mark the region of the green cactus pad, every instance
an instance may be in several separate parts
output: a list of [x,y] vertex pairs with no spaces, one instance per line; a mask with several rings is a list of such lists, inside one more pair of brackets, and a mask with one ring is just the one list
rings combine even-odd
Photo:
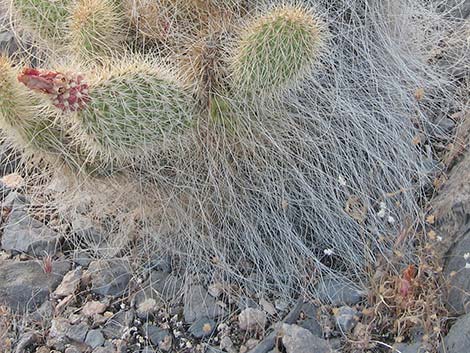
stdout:
[[84,142],[90,146],[91,151],[102,155],[103,159],[114,160],[125,160],[147,152],[173,134],[178,133],[188,123],[191,116],[191,105],[192,99],[177,83],[161,72],[149,66],[137,64],[121,68],[113,68],[109,74],[105,75],[94,84],[90,84],[89,95],[90,99],[85,109],[76,113],[76,117],[79,127],[83,132]]
[[55,1],[45,0],[13,0],[12,3],[14,14],[19,17],[20,25],[26,28],[30,33],[43,39],[55,43],[63,43],[66,36],[68,19],[70,15],[70,10],[71,0],[59,0]]
[[123,50],[122,49],[125,37],[124,13],[121,7],[116,1],[108,0],[79,0],[74,7],[70,21],[70,27],[69,40],[72,47],[72,51],[82,59],[95,59],[101,56],[109,56]]
[[283,6],[272,10],[267,14],[254,19],[245,29],[241,35],[232,62],[233,77],[235,86],[243,91],[260,94],[265,93],[270,93],[294,86],[308,71],[316,58],[323,40],[319,22],[310,12],[302,8]]
[[69,150],[66,141],[66,131],[59,125],[56,111],[39,97],[25,88],[17,81],[16,72],[5,58],[0,58],[0,127],[7,135],[12,143],[18,147],[34,154],[39,152],[47,156],[57,158],[60,154],[69,158]]

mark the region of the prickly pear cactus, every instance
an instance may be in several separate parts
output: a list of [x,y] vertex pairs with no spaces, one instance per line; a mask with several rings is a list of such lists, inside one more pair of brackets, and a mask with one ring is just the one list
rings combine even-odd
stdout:
[[[0,0],[10,11],[19,41],[34,45],[17,54],[24,59],[0,58],[0,127],[11,143],[28,157],[38,155],[48,163],[39,165],[44,180],[54,180],[51,170],[74,186],[46,198],[67,220],[88,213],[96,220],[106,225],[107,239],[129,240],[135,248],[125,254],[137,252],[139,261],[172,255],[183,270],[204,278],[204,282],[227,281],[230,288],[241,283],[251,294],[270,290],[289,300],[301,292],[308,298],[329,275],[364,284],[370,276],[366,269],[376,268],[380,257],[400,253],[399,265],[412,263],[415,234],[407,234],[421,214],[417,193],[427,182],[422,153],[427,134],[428,116],[443,100],[456,95],[455,83],[430,59],[429,48],[441,48],[447,19],[431,13],[418,1],[404,0],[362,1],[339,0]],[[426,92],[419,100],[412,92]],[[455,99],[445,107],[460,106]]]

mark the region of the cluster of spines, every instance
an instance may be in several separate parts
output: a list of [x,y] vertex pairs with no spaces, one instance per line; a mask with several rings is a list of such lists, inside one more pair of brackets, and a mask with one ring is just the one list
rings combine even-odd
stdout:
[[[99,59],[100,63],[93,67],[93,83],[84,75],[70,71],[48,71],[29,68],[23,70],[18,77],[19,82],[42,98],[47,97],[48,108],[53,107],[77,129],[71,131],[86,155],[93,156],[92,160],[127,162],[137,155],[152,148],[191,125],[187,123],[194,118],[194,106],[203,102],[204,109],[212,120],[233,129],[232,118],[236,113],[230,102],[240,93],[254,97],[262,95],[276,95],[297,84],[311,69],[323,42],[322,23],[307,9],[295,6],[279,6],[259,15],[248,14],[241,2],[229,1],[220,7],[217,0],[207,1],[160,0],[156,2],[141,0],[127,0],[123,3],[107,0],[79,0],[71,4],[59,1],[57,6],[69,6],[70,13],[63,25],[70,32],[64,38],[68,46],[83,61]],[[124,14],[131,6],[139,18],[160,15],[143,11],[156,4],[170,8],[178,7],[179,25],[195,24],[189,30],[196,29],[181,48],[175,49],[186,56],[186,71],[198,93],[192,95],[179,81],[158,67],[157,63],[140,59],[134,60],[121,55],[123,63],[103,59],[108,55],[118,52],[119,45],[124,42]],[[155,21],[156,31],[162,33],[174,30],[177,37],[181,30],[162,23],[160,18],[147,19],[147,25]],[[217,16],[222,11],[245,17],[227,21],[227,25]],[[18,1],[14,5],[20,7],[32,0]],[[46,18],[50,26],[56,25],[57,19],[50,21]],[[165,40],[164,36],[155,39],[159,41]],[[162,18],[167,22],[173,18]],[[16,11],[22,13],[24,8]]]

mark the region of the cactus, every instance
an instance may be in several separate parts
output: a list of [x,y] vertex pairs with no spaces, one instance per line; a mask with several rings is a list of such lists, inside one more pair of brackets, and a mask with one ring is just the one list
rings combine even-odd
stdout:
[[71,52],[83,60],[89,59],[94,60],[113,55],[122,51],[124,45],[126,28],[122,6],[111,0],[78,0],[71,12],[68,38],[71,48]]
[[186,125],[191,117],[191,98],[182,86],[167,72],[143,61],[111,65],[109,71],[102,69],[101,74],[89,83],[82,74],[66,73],[26,69],[19,80],[32,90],[46,95],[54,106],[72,120],[77,128],[77,139],[85,145],[90,154],[106,162],[116,161],[119,163],[131,161],[135,156],[151,152],[153,148]]
[[64,152],[63,143],[65,134],[56,123],[56,113],[44,106],[40,100],[25,89],[17,82],[16,76],[16,72],[12,67],[10,62],[5,57],[0,57],[0,120],[1,128],[15,145],[21,149],[34,153],[40,152],[46,155],[57,155]]
[[59,0],[55,1],[45,0],[13,0],[11,3],[11,9],[14,16],[22,26],[32,35],[40,38],[52,44],[60,44],[64,42],[67,31],[67,21],[70,14],[70,7],[73,0]]
[[324,37],[319,20],[308,10],[300,7],[282,6],[273,9],[268,13],[251,20],[241,34],[236,46],[231,62],[231,69],[233,73],[233,84],[235,89],[248,93],[269,94],[292,87],[308,73],[317,58]]

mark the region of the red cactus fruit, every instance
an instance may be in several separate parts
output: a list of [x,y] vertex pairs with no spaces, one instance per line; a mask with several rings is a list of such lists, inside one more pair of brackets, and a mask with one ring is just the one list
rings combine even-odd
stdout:
[[45,94],[49,96],[54,106],[65,112],[72,111],[77,111],[83,109],[90,98],[88,94],[88,84],[84,81],[84,77],[80,74],[68,73],[64,74],[56,71],[48,71],[29,68],[25,68],[18,76],[18,80],[31,90]]

